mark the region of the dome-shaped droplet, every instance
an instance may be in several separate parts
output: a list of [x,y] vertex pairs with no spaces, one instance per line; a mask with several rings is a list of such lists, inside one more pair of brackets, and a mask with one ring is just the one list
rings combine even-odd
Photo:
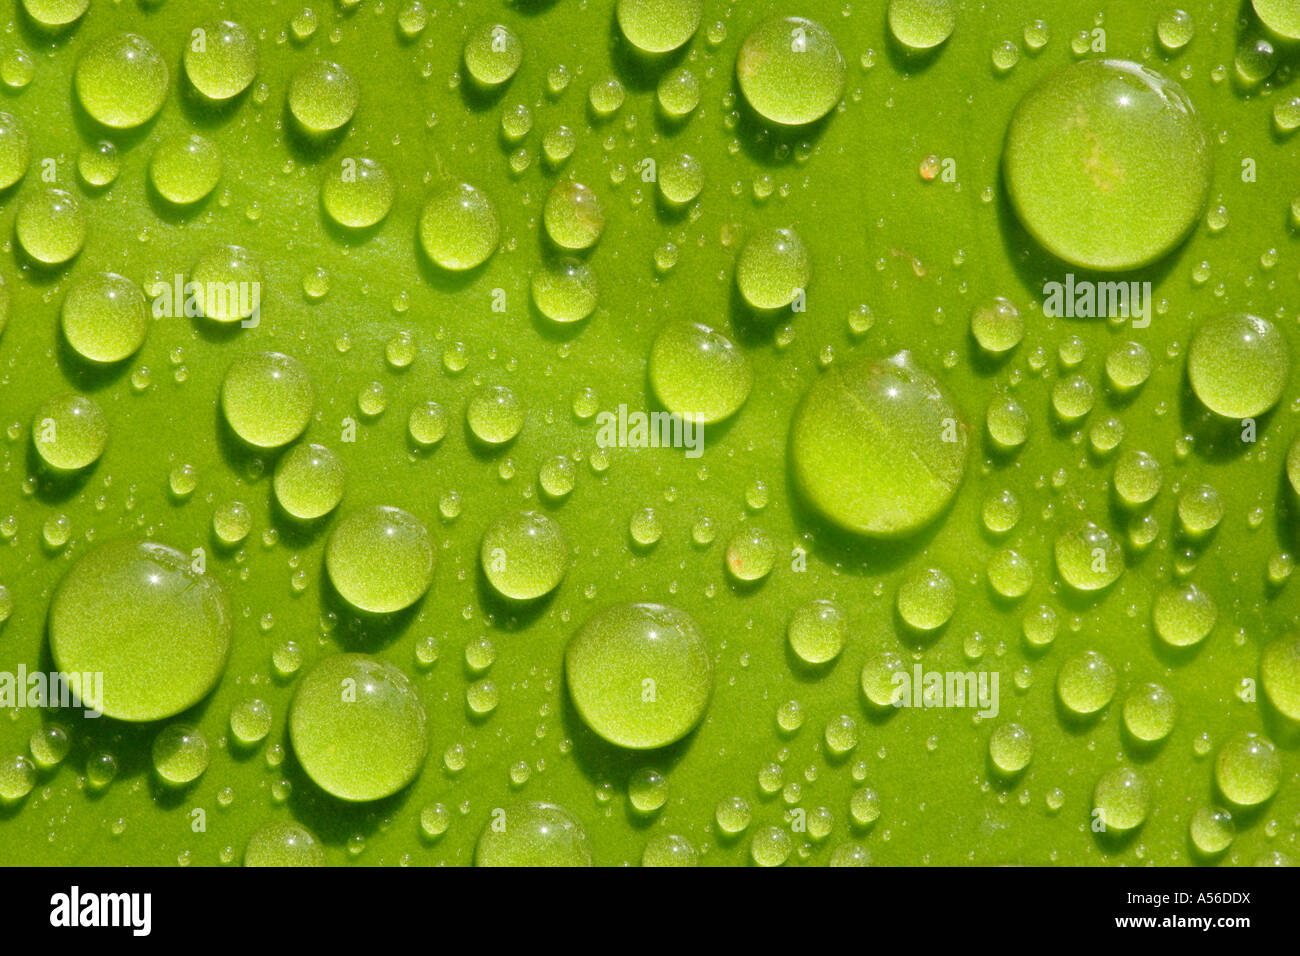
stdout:
[[683,66],[669,71],[662,76],[657,85],[656,94],[660,109],[669,119],[678,120],[690,115],[698,106],[700,99],[700,84],[697,75],[687,67]]
[[592,864],[591,848],[584,827],[570,812],[555,804],[532,802],[503,808],[494,808],[479,838],[475,851],[474,862],[477,867],[586,867]]
[[713,679],[711,653],[695,622],[682,611],[664,605],[646,604],[616,605],[594,615],[571,639],[565,653],[566,680],[575,706],[585,723],[597,734],[614,745],[635,749],[657,748],[675,742],[690,732],[705,714],[712,691]]
[[899,674],[911,675],[910,669],[900,656],[892,651],[882,651],[870,656],[864,664],[860,677],[860,685],[867,702],[876,710],[888,712],[893,709],[896,695],[899,685],[895,678]]
[[[196,303],[201,314],[210,320],[223,323],[242,322],[253,317],[260,309],[262,273],[260,264],[247,249],[236,245],[223,245],[210,248],[199,257],[191,268],[190,281],[198,291]],[[183,301],[172,301],[172,314],[179,316],[190,306],[191,291],[183,291]],[[164,290],[156,289],[155,294]]]
[[257,744],[266,738],[272,727],[272,711],[270,705],[258,698],[244,698],[236,703],[231,709],[229,721],[230,730],[235,740],[241,745],[247,747]]
[[1061,703],[1070,711],[1079,716],[1089,716],[1103,709],[1112,701],[1117,685],[1117,676],[1111,664],[1100,654],[1094,651],[1086,651],[1066,660],[1060,667],[1057,677],[1057,692]]
[[140,288],[132,281],[114,273],[94,273],[80,280],[69,289],[61,310],[61,327],[67,343],[78,355],[90,362],[107,364],[119,362],[135,354],[143,344],[149,329],[150,317],[148,305]]
[[244,867],[320,867],[325,865],[324,848],[309,830],[297,823],[279,821],[265,824],[254,833],[246,845],[243,862]]
[[1260,20],[1272,33],[1284,39],[1293,41],[1300,40],[1300,11],[1291,0],[1252,0],[1253,7]]
[[1135,740],[1145,744],[1155,743],[1166,738],[1172,730],[1176,713],[1176,705],[1173,697],[1161,684],[1147,683],[1131,688],[1123,701],[1122,714],[1125,727]]
[[1112,475],[1112,486],[1120,502],[1131,509],[1148,505],[1159,493],[1162,483],[1162,470],[1158,461],[1147,452],[1135,449],[1127,449],[1118,456]]
[[1236,735],[1223,745],[1215,762],[1215,781],[1224,797],[1237,806],[1252,807],[1267,801],[1276,793],[1281,781],[1281,760],[1272,742],[1258,734],[1242,732]]
[[[61,579],[51,603],[49,622],[50,649],[57,667],[80,685],[81,700],[109,716],[126,721],[150,721],[172,716],[196,704],[212,690],[224,671],[230,644],[231,616],[226,599],[214,578],[193,570],[191,556],[160,544],[121,539],[98,546],[81,557]],[[89,688],[81,678],[83,674],[102,675]]]
[[35,24],[48,30],[57,30],[74,23],[82,17],[88,9],[90,0],[22,0],[23,9]]
[[467,405],[466,418],[467,424],[474,438],[488,446],[499,446],[511,441],[519,434],[526,420],[526,411],[512,390],[504,386],[493,386],[475,393]]
[[945,42],[953,32],[956,21],[956,0],[890,0],[887,17],[891,34],[898,43],[909,50],[920,51],[930,50]]
[[1164,585],[1157,593],[1153,606],[1153,624],[1158,635],[1166,644],[1175,647],[1188,647],[1199,643],[1206,638],[1214,626],[1217,616],[1215,604],[1208,594],[1192,583],[1177,585]]
[[315,391],[306,368],[294,358],[277,352],[261,352],[247,355],[233,363],[227,372],[221,387],[221,405],[227,423],[239,438],[257,448],[278,448],[296,439],[306,428],[314,408]]
[[150,183],[165,200],[176,205],[189,205],[202,200],[216,188],[222,172],[222,159],[218,148],[209,139],[191,133],[178,135],[163,141],[152,154],[149,169]]
[[328,793],[351,803],[377,800],[401,790],[416,777],[424,763],[428,743],[424,708],[414,684],[393,664],[362,654],[336,654],[325,657],[300,678],[289,712],[289,735],[297,758],[310,779]]
[[900,585],[896,597],[896,608],[901,619],[912,629],[923,632],[936,630],[948,622],[955,610],[957,598],[956,588],[951,578],[938,568],[923,568],[909,574]]
[[121,172],[121,158],[116,146],[107,141],[101,141],[85,148],[78,154],[77,169],[82,182],[93,190],[102,189],[112,184]]
[[833,37],[825,27],[814,21],[796,17],[770,19],[753,30],[742,44],[737,60],[736,73],[742,93],[755,112],[768,121],[785,126],[802,126],[821,119],[838,105],[843,95],[846,79],[846,65]]
[[578,322],[588,317],[596,309],[598,298],[598,288],[594,272],[585,262],[569,257],[558,257],[550,260],[533,273],[531,281],[532,298],[539,312],[552,321],[562,323]]
[[672,51],[689,41],[699,27],[703,9],[702,0],[617,0],[616,17],[623,36],[637,49],[646,53],[657,54]]
[[548,195],[543,211],[543,220],[548,236],[555,245],[565,250],[585,250],[595,245],[601,237],[605,224],[605,214],[601,203],[595,192],[582,183],[566,179],[557,183]]
[[999,774],[1009,777],[1017,775],[1027,767],[1032,757],[1032,741],[1029,731],[1018,723],[1004,723],[994,729],[989,740],[989,757]]
[[1266,646],[1261,654],[1260,671],[1261,682],[1268,701],[1276,710],[1291,721],[1300,722],[1300,635],[1294,634],[1275,640]]
[[1094,523],[1085,521],[1060,534],[1057,538],[1054,547],[1055,562],[1062,580],[1077,591],[1094,591],[1103,589],[1114,583],[1124,571],[1124,556],[1122,547],[1107,531]]
[[117,129],[130,129],[144,124],[158,114],[167,96],[169,73],[165,60],[148,40],[136,34],[120,33],[101,38],[86,47],[78,60],[74,75],[74,84],[79,101],[91,117],[103,125]]
[[485,88],[497,87],[511,80],[523,59],[523,46],[518,36],[505,25],[482,25],[472,30],[467,37],[463,50],[463,61],[472,81]]
[[745,354],[723,335],[704,325],[682,320],[665,322],[654,342],[649,359],[649,378],[656,397],[670,411],[688,421],[710,423],[720,421],[734,414],[748,398],[753,382],[752,368]]
[[1201,807],[1193,814],[1189,827],[1189,834],[1194,845],[1199,852],[1208,856],[1214,856],[1227,850],[1235,838],[1235,825],[1229,811],[1219,808]]
[[81,251],[87,236],[87,219],[80,202],[70,193],[60,189],[43,189],[27,193],[19,203],[15,221],[15,233],[22,250],[36,263],[46,266],[59,266],[69,261]]
[[459,183],[440,189],[428,200],[421,215],[419,226],[420,243],[431,262],[447,270],[464,271],[481,266],[496,250],[500,240],[500,225],[495,206],[485,194],[469,184]]
[[811,280],[811,258],[801,238],[791,228],[761,229],[749,238],[742,250],[736,264],[736,282],[741,294],[749,305],[760,311],[773,311],[791,306],[801,294],[805,293]]
[[281,457],[275,468],[273,483],[276,500],[286,513],[295,518],[304,521],[317,519],[334,510],[342,499],[346,478],[343,463],[333,451],[319,444],[298,444]]
[[806,392],[795,413],[789,445],[792,468],[803,496],[820,514],[844,529],[875,537],[894,537],[913,533],[936,518],[948,504],[963,479],[968,453],[967,431],[945,390],[912,362],[909,353],[902,352],[888,359],[831,367]]
[[188,724],[171,724],[161,730],[154,739],[151,752],[154,770],[158,777],[167,787],[183,787],[197,780],[207,769],[209,762],[209,749],[206,739],[198,729]]
[[728,543],[724,559],[727,570],[734,580],[744,583],[760,581],[770,574],[775,563],[776,553],[775,543],[768,531],[753,525],[745,525],[736,532]]
[[480,556],[483,571],[492,587],[503,597],[519,601],[531,601],[548,594],[558,586],[569,566],[570,559],[567,541],[558,523],[538,511],[510,512],[497,520],[486,531],[481,543]]
[[188,78],[194,89],[209,100],[220,102],[228,100],[243,92],[252,82],[256,75],[258,64],[256,41],[242,25],[231,21],[218,21],[194,30],[183,54],[183,64]]
[[0,190],[5,190],[17,183],[25,174],[30,162],[30,146],[28,133],[25,124],[11,113],[0,111]]
[[1106,832],[1124,833],[1137,827],[1145,821],[1149,807],[1150,800],[1144,778],[1135,770],[1122,766],[1103,774],[1096,784],[1093,803],[1095,818]]
[[24,755],[11,755],[0,759],[0,806],[15,804],[27,797],[34,788],[37,780],[36,766]]
[[1193,333],[1187,359],[1188,376],[1196,396],[1209,410],[1227,418],[1241,419],[1260,415],[1272,408],[1282,395],[1289,373],[1289,348],[1285,335],[1272,322],[1245,314],[1227,314],[1210,318],[1201,323]]
[[376,225],[388,215],[396,195],[396,185],[385,167],[373,159],[347,157],[328,171],[322,187],[322,204],[330,219],[339,225],[351,229],[364,229]]
[[448,417],[446,411],[439,403],[431,401],[414,406],[408,417],[408,432],[412,441],[423,448],[429,448],[438,444],[445,437],[448,426]]
[[837,658],[843,649],[847,633],[847,617],[843,608],[834,602],[826,600],[816,600],[798,607],[791,617],[787,630],[787,637],[791,650],[804,662],[814,665],[824,664]]
[[669,785],[665,776],[653,768],[643,767],[632,773],[628,783],[628,800],[635,810],[642,814],[652,814],[658,812],[666,803],[669,793]]
[[32,421],[32,442],[44,465],[56,472],[69,473],[83,470],[98,461],[106,446],[109,434],[107,420],[100,405],[89,397],[74,393],[60,393],[44,401],[37,409]]
[[698,865],[698,853],[693,845],[684,837],[674,834],[660,833],[651,837],[647,843],[642,856],[642,867],[690,867]]
[[977,305],[971,315],[971,333],[982,350],[991,355],[1001,355],[1014,349],[1023,339],[1025,326],[1023,318],[1014,304],[1004,297],[995,297]]
[[418,601],[431,586],[435,562],[434,546],[426,527],[414,516],[398,508],[381,506],[361,509],[350,513],[334,527],[326,546],[325,563],[332,584],[342,598],[355,608],[373,614],[388,614],[403,610]]
[[360,87],[350,73],[337,63],[321,60],[316,60],[299,69],[290,80],[288,103],[290,111],[302,130],[311,135],[319,135],[331,133],[349,123],[355,114],[360,98]]
[[1003,168],[1010,200],[1024,226],[1046,249],[1072,265],[1105,270],[1128,270],[1157,260],[1176,246],[1199,221],[1208,196],[1211,172],[1211,148],[1203,123],[1180,86],[1145,66],[1120,60],[1086,60],[1049,75],[1027,94],[1014,112],[1004,147]]
[[657,174],[660,193],[666,202],[673,207],[679,207],[691,203],[700,195],[705,183],[703,168],[699,160],[685,153],[678,153],[660,165]]

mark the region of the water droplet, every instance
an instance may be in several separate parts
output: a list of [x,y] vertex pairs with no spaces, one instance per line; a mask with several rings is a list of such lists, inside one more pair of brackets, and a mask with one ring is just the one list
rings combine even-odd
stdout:
[[836,659],[843,649],[847,634],[847,618],[843,609],[836,603],[826,600],[816,600],[800,606],[793,614],[788,625],[787,636],[791,650],[804,662],[813,665],[825,664]]
[[162,141],[151,157],[149,169],[150,182],[159,195],[174,205],[190,205],[208,196],[217,186],[222,170],[222,160],[219,150],[210,140],[196,134],[181,134]]
[[1158,684],[1148,683],[1132,687],[1123,701],[1122,714],[1126,729],[1136,740],[1146,744],[1154,743],[1165,739],[1172,730],[1176,713],[1175,700],[1168,690]]
[[529,803],[493,812],[493,817],[480,836],[475,855],[475,865],[483,866],[538,867],[591,866],[591,854],[586,834],[579,822],[567,811],[558,806],[542,803]]
[[1145,821],[1149,806],[1149,797],[1144,779],[1137,771],[1124,767],[1108,771],[1098,780],[1094,792],[1094,811],[1098,814],[1097,818],[1105,827],[1107,831],[1124,832],[1134,829]]
[[215,579],[193,571],[190,556],[160,544],[120,538],[89,551],[61,579],[52,601],[49,621],[50,647],[56,665],[67,675],[102,674],[102,686],[80,687],[81,700],[110,716],[125,721],[157,720],[180,713],[204,698],[218,682],[225,668],[230,642],[231,620],[227,602]]
[[203,27],[203,44],[192,43],[186,45],[183,55],[183,63],[188,79],[194,89],[209,100],[224,102],[242,93],[252,82],[256,75],[258,64],[256,42],[243,26],[231,21],[218,21]]
[[549,593],[557,587],[567,571],[570,561],[568,543],[558,523],[538,511],[510,512],[495,521],[484,534],[480,550],[480,556],[483,572],[494,589],[503,597],[517,601],[532,601]]
[[1024,97],[1012,118],[1003,159],[1010,200],[1026,228],[1046,249],[1073,265],[1118,271],[1144,265],[1161,257],[1178,244],[1200,218],[1207,199],[1210,182],[1210,144],[1199,117],[1181,87],[1145,66],[1118,60],[1087,60],[1048,76]]
[[259,828],[249,840],[244,852],[243,865],[247,867],[319,867],[325,865],[324,848],[310,831],[297,823],[283,822],[270,822]]
[[291,79],[288,94],[288,108],[301,129],[310,135],[319,135],[331,133],[349,123],[355,114],[360,98],[360,89],[355,79],[339,64],[322,60],[316,60],[298,70]]
[[795,414],[789,451],[800,490],[818,512],[841,527],[869,536],[890,537],[911,534],[937,517],[952,498],[964,475],[968,451],[967,432],[947,394],[934,379],[914,365],[909,354],[903,351],[889,359],[832,367],[806,392]]
[[656,396],[668,410],[688,421],[706,423],[718,422],[734,414],[748,398],[753,382],[753,373],[745,354],[723,335],[702,324],[679,320],[665,323],[655,340],[649,357],[649,377]]
[[154,770],[164,784],[173,787],[183,787],[197,780],[207,769],[209,762],[209,748],[206,740],[196,727],[185,724],[173,724],[164,728],[154,739],[151,753]]
[[87,219],[80,202],[69,192],[50,188],[26,193],[20,201],[15,221],[15,233],[22,250],[36,263],[46,266],[60,266],[72,259],[81,251],[87,236]]
[[1122,547],[1107,531],[1094,523],[1086,521],[1057,536],[1054,548],[1056,566],[1063,581],[1075,590],[1087,592],[1104,589],[1114,583],[1124,571],[1124,557]]
[[601,737],[615,745],[636,749],[656,748],[675,742],[691,731],[704,715],[712,692],[713,676],[709,649],[695,622],[683,612],[664,605],[628,604],[613,606],[594,615],[570,640],[565,653],[566,678],[573,701],[584,722]]
[[739,290],[744,298],[753,308],[764,311],[772,311],[788,307],[806,290],[811,279],[811,262],[809,254],[800,237],[791,228],[762,229],[751,236],[742,250],[736,264],[736,279]]
[[531,290],[534,303],[542,315],[554,322],[565,323],[578,322],[588,317],[595,310],[598,300],[598,288],[594,272],[585,262],[569,257],[560,257],[548,261],[532,275]]
[[322,204],[329,217],[340,226],[351,229],[366,229],[379,223],[388,215],[396,195],[396,186],[386,168],[376,160],[363,157],[346,160],[331,168],[322,185]]
[[1193,389],[1200,400],[1208,409],[1226,418],[1241,419],[1261,415],[1275,405],[1283,392],[1289,373],[1288,343],[1282,332],[1267,320],[1244,314],[1227,314],[1204,320],[1193,333],[1187,360],[1188,375]]
[[277,502],[286,513],[299,520],[308,521],[319,518],[334,510],[342,499],[346,478],[344,466],[336,454],[327,447],[316,444],[299,444],[287,452],[277,463],[274,474],[273,485]]
[[378,506],[355,510],[334,526],[326,546],[325,563],[332,584],[342,598],[355,608],[371,614],[391,614],[411,606],[425,594],[432,583],[435,561],[434,545],[425,526],[411,514],[396,507]]
[[1220,791],[1226,799],[1237,806],[1252,807],[1269,800],[1277,791],[1281,777],[1281,761],[1271,741],[1257,734],[1243,732],[1235,735],[1221,748],[1215,762],[1215,779]]
[[295,754],[308,776],[325,791],[350,803],[376,800],[400,791],[416,777],[424,762],[427,746],[425,712],[413,683],[392,664],[361,654],[336,654],[324,658],[301,678],[292,702],[289,717],[289,732]]
[[485,194],[469,184],[457,183],[440,190],[429,199],[421,214],[419,232],[422,248],[431,261],[442,268],[453,271],[466,271],[482,265],[497,249],[500,239],[500,224],[495,207]]
[[54,472],[69,473],[83,470],[98,461],[106,446],[109,434],[107,420],[99,404],[89,397],[73,393],[64,393],[52,397],[41,404],[33,417],[32,430],[33,444],[43,463]]
[[1090,716],[1108,706],[1114,695],[1117,683],[1117,676],[1112,666],[1102,655],[1094,651],[1087,651],[1065,660],[1057,674],[1057,691],[1061,703],[1073,713],[1080,716]]
[[103,37],[85,48],[76,65],[74,83],[78,99],[89,115],[104,126],[120,129],[137,127],[152,119],[161,109],[168,90],[169,72],[165,61],[149,41],[136,34],[120,33]]
[[489,446],[498,446],[512,441],[522,429],[526,419],[526,412],[513,391],[504,386],[494,386],[475,393],[469,401],[466,414],[468,427],[475,438]]
[[825,27],[815,21],[794,17],[769,19],[752,31],[744,41],[737,59],[736,74],[743,95],[753,109],[766,120],[785,126],[802,126],[819,120],[836,107],[843,95],[846,78],[846,65],[833,37]]
[[226,421],[237,436],[249,445],[259,448],[277,448],[295,440],[307,428],[314,406],[314,388],[306,368],[294,358],[277,352],[258,352],[236,360],[227,371],[221,387],[221,404]]
[[482,87],[489,88],[499,86],[513,77],[523,59],[523,46],[518,36],[506,26],[486,24],[473,29],[467,37],[463,51],[464,64],[471,78]]

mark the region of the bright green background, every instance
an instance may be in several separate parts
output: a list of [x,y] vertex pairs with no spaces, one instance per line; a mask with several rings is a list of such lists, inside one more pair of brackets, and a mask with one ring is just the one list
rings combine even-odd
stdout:
[[[878,864],[1188,862],[1187,819],[1213,798],[1212,759],[1193,756],[1194,738],[1262,730],[1285,746],[1283,789],[1238,838],[1226,860],[1246,863],[1273,849],[1297,858],[1296,744],[1234,690],[1257,673],[1258,648],[1296,622],[1295,585],[1266,589],[1265,560],[1296,540],[1280,489],[1282,460],[1297,423],[1294,385],[1251,447],[1211,454],[1183,386],[1186,342],[1197,317],[1226,308],[1279,317],[1300,368],[1295,239],[1286,223],[1300,159],[1271,133],[1272,98],[1211,81],[1212,67],[1232,64],[1238,5],[1190,1],[1196,39],[1168,63],[1153,40],[1159,5],[1122,2],[964,3],[952,40],[918,68],[893,50],[880,3],[706,1],[705,24],[683,55],[704,84],[701,109],[680,128],[655,115],[654,77],[619,50],[610,1],[429,3],[430,25],[414,44],[397,38],[397,3],[366,0],[349,15],[319,1],[320,28],[305,45],[289,39],[296,3],[98,2],[75,31],[54,41],[8,21],[0,45],[32,51],[37,78],[0,102],[29,128],[34,164],[23,182],[0,197],[1,268],[14,300],[0,349],[0,515],[17,515],[17,536],[0,544],[0,577],[17,604],[0,633],[0,664],[47,665],[45,623],[51,589],[91,542],[137,533],[187,551],[201,545],[236,610],[233,657],[220,688],[191,714],[214,748],[209,772],[182,796],[159,794],[149,772],[148,744],[159,728],[69,719],[76,749],[19,807],[0,810],[0,862],[109,864],[239,861],[249,834],[265,820],[296,817],[326,841],[330,864],[466,863],[492,808],[527,799],[557,801],[583,821],[599,864],[637,863],[651,833],[684,834],[712,865],[747,861],[749,837],[720,842],[711,819],[722,797],[744,795],[759,826],[784,823],[787,804],[758,790],[758,768],[779,759],[804,808],[830,807],[836,827],[806,858],[822,864],[842,841],[862,841]],[[1101,22],[1109,53],[1177,74],[1217,139],[1212,203],[1224,202],[1232,223],[1217,237],[1200,225],[1191,241],[1144,274],[1168,307],[1143,331],[1040,317],[1034,300],[1065,269],[1034,251],[1004,205],[998,177],[1000,145],[1013,105],[1042,75],[1072,60],[1070,37]],[[942,525],[899,547],[837,544],[792,502],[784,464],[792,403],[818,375],[819,357],[883,356],[904,347],[946,384],[978,438],[957,504]],[[434,586],[416,614],[390,630],[352,622],[319,579],[324,532],[303,536],[279,525],[269,509],[270,480],[217,429],[218,384],[236,355],[274,347],[306,362],[318,387],[318,412],[304,439],[332,446],[349,469],[343,512],[369,503],[403,506],[427,522],[440,547]],[[265,757],[283,736],[292,685],[273,678],[272,648],[292,638],[311,661],[342,649],[375,651],[415,677],[429,713],[432,745],[425,771],[407,791],[370,807],[340,807],[303,776],[290,753],[273,769]],[[591,736],[569,708],[560,670],[565,639],[596,609],[629,599],[670,602],[696,617],[716,653],[715,697],[699,733],[666,753],[626,756]],[[40,186],[38,160],[55,157],[60,186],[80,192],[74,158],[101,134],[72,108],[71,67],[86,42],[124,28],[146,34],[172,67],[172,93],[157,120],[118,141],[125,170],[110,190],[85,198],[92,234],[74,265],[45,279],[17,263],[11,223],[18,198]],[[90,373],[61,345],[57,309],[75,277],[108,268],[141,283],[186,270],[204,249],[230,241],[250,248],[265,268],[261,327],[218,335],[199,320],[159,320],[139,356],[110,373]],[[646,357],[656,329],[672,317],[726,329],[751,355],[757,387],[735,422],[708,430],[703,460],[667,450],[614,450],[603,474],[588,466],[596,428],[572,415],[572,396],[590,386],[605,409],[646,406]],[[948,629],[920,653],[927,669],[998,669],[1003,712],[1034,734],[1034,763],[1010,786],[989,778],[986,753],[993,722],[974,723],[971,711],[909,710],[870,720],[857,687],[862,661],[872,651],[897,647],[892,602],[901,572],[939,565],[959,584],[960,604]],[[1096,603],[1060,598],[1049,551],[1056,529],[1082,515],[1109,524],[1109,468],[1086,452],[1086,425],[1112,412],[1165,467],[1160,540]],[[746,111],[734,87],[734,57],[748,30],[770,14],[810,15],[832,30],[850,67],[843,108],[813,131],[773,136]],[[599,193],[610,220],[591,260],[601,283],[601,307],[586,324],[556,332],[530,310],[527,280],[544,255],[540,207],[557,174],[539,161],[540,135],[561,122],[580,134],[568,171]],[[481,531],[506,508],[538,506],[537,467],[556,453],[580,458],[577,488],[565,503],[541,505],[569,532],[577,560],[554,599],[516,617],[485,594],[476,562]],[[1228,513],[1191,578],[1214,596],[1220,623],[1188,663],[1161,657],[1149,625],[1152,593],[1171,573],[1176,487],[1205,480],[1219,488]],[[806,313],[792,318],[788,345],[737,310],[731,268],[742,238],[759,227],[790,225],[804,237],[815,264]],[[460,281],[436,275],[416,256],[415,223],[424,197],[447,178],[471,180],[493,197],[503,220],[503,246],[484,270]],[[72,386],[96,397],[111,420],[110,448],[73,493],[51,493],[29,478],[30,417],[43,398]],[[252,92],[217,118],[186,103],[179,56],[191,28],[223,15],[257,33],[262,65]],[[361,83],[361,105],[343,140],[320,158],[286,143],[284,99],[290,75],[316,55],[340,61]],[[352,154],[380,159],[401,183],[395,209],[371,237],[347,242],[322,221],[318,189],[328,163]],[[219,191],[192,214],[176,215],[147,198],[146,160],[161,137],[196,126],[219,145],[226,165]],[[1091,647],[1121,671],[1120,691],[1102,721],[1080,731],[1056,717],[1054,674],[1065,657]],[[492,19],[511,25],[525,43],[524,65],[499,99],[467,95],[457,78],[466,30]],[[1116,848],[1088,830],[1092,788],[1101,772],[1123,763],[1141,767],[1155,800],[1144,829]],[[824,676],[793,669],[784,639],[790,612],[812,598],[833,598],[850,610],[850,645]],[[463,431],[463,403],[479,386],[509,384],[529,408],[521,438],[495,457],[470,452]],[[725,541],[747,520],[811,552],[805,574],[783,561],[759,588],[734,589],[723,570]],[[1152,757],[1125,751],[1118,708],[1126,686],[1161,681],[1180,706],[1175,732]],[[1082,337],[1099,404],[1078,432],[1055,430],[1048,412],[1059,340]],[[993,294],[1011,297],[1027,315],[1026,342],[998,369],[974,364],[967,319],[973,304]],[[701,158],[709,183],[690,215],[666,215],[632,167],[679,150]],[[1029,445],[1019,457],[989,459],[981,423],[989,398],[1010,388],[1034,418]],[[466,719],[464,645],[485,632],[495,641],[500,707],[480,724]],[[1131,335],[1158,359],[1138,398],[1118,406],[1101,389],[1105,351]],[[992,602],[981,568],[997,546],[1010,546],[1035,562],[1034,591],[1012,607]],[[223,741],[232,703],[258,695],[275,707],[273,736],[251,757],[232,757]],[[411,455],[404,431],[409,408],[435,398],[457,423],[436,452]],[[628,772],[644,764],[667,772],[670,802],[653,820],[636,819],[624,796]],[[254,535],[233,555],[211,552],[211,512],[233,498],[254,509]],[[520,101],[534,109],[530,168],[515,176],[499,134],[501,110]],[[1048,20],[1052,41],[1002,77],[989,54],[1036,16]],[[1020,496],[1025,518],[1003,543],[980,532],[980,500],[1003,487]],[[1028,657],[1019,638],[1022,614],[1042,602],[1059,608],[1062,632],[1046,655]],[[340,444],[340,425],[367,381],[386,385],[389,410]],[[608,122],[589,119],[586,89],[612,71],[629,87],[626,105]],[[883,807],[871,831],[852,831],[847,810],[858,760]],[[78,781],[88,754],[107,747],[122,771],[106,795],[90,799]],[[858,719],[862,741],[848,760],[827,760],[821,732],[840,713]],[[648,554],[629,547],[628,517],[647,504],[661,513],[664,539]],[[0,717],[0,754],[22,752],[43,715],[22,710]],[[435,844],[419,838],[419,809],[437,800],[454,810],[452,828]],[[385,366],[384,343],[403,329],[417,336],[420,357],[402,373]],[[43,520],[60,511],[73,521],[73,541],[53,555],[40,544]],[[917,168],[927,154],[955,158],[960,185],[922,182]],[[183,462],[198,468],[199,490],[183,505],[168,496],[167,474]],[[790,697],[804,704],[808,721],[792,738],[778,735],[774,713]],[[309,304],[301,278],[317,265],[330,273],[329,297]],[[437,666],[418,671],[413,649],[429,633],[441,644]],[[850,337],[846,316],[864,302],[877,316],[865,337]],[[546,71],[563,62],[574,80],[561,97],[546,94]],[[692,545],[690,527],[703,514],[720,530],[710,548]],[[757,478],[772,489],[766,510],[747,510],[744,491]],[[443,370],[442,350],[459,341],[470,357],[463,373]],[[441,755],[457,742],[469,751],[464,772],[447,773]],[[440,518],[437,500],[454,489],[464,502],[457,521]],[[671,241],[680,264],[660,276],[653,251]],[[1192,456],[1176,462],[1173,442],[1185,432],[1200,437]],[[525,786],[512,787],[507,769],[521,759],[534,768]],[[135,394],[129,369],[144,365],[154,384]],[[962,654],[975,631],[987,650],[979,663]],[[207,809],[207,833],[190,832],[190,808]],[[1242,157],[1258,161],[1258,183],[1241,183]],[[308,572],[306,593],[291,592],[293,567]],[[1059,786],[1066,803],[1052,815],[1044,796]],[[1197,287],[1190,271],[1205,259],[1212,276]],[[291,783],[287,804],[272,800],[273,783]],[[711,46],[705,32],[720,20],[726,39]],[[496,288],[506,292],[506,313],[490,310]],[[776,187],[764,202],[753,195],[760,179]]]

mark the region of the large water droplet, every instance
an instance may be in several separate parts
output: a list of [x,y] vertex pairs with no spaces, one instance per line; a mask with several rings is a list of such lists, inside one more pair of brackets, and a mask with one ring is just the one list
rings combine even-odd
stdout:
[[1181,87],[1145,66],[1118,60],[1087,60],[1048,76],[1024,97],[1014,113],[1006,140],[1003,163],[1009,196],[1025,228],[1049,251],[1076,266],[1112,270],[1133,269],[1158,259],[1177,245],[1199,220],[1208,196],[1211,165],[1209,140],[1198,116]]
[[260,448],[276,448],[295,440],[306,429],[314,407],[314,391],[308,371],[295,358],[276,352],[261,352],[245,356],[231,365],[222,383],[221,404],[226,420],[235,434],[250,445]]
[[325,561],[330,580],[341,597],[358,610],[374,614],[389,614],[405,609],[421,598],[431,586],[435,562],[433,543],[425,526],[414,516],[398,508],[381,506],[354,510],[335,526],[327,543]]
[[683,612],[669,606],[650,604],[617,605],[594,615],[571,639],[565,653],[566,678],[574,704],[586,724],[606,741],[636,750],[661,747],[681,739],[695,727],[705,713],[712,691],[713,677],[710,651],[695,622]]
[[289,718],[289,733],[296,756],[309,777],[325,791],[343,800],[356,802],[376,800],[400,791],[416,777],[424,762],[427,746],[425,711],[415,687],[405,675],[390,663],[362,654],[336,654],[324,658],[302,677],[292,700]]
[[860,363],[844,368],[833,366],[807,391],[794,415],[789,452],[799,487],[809,503],[826,518],[846,529],[871,536],[890,537],[911,534],[937,517],[953,497],[963,477],[968,454],[967,431],[949,397],[934,379],[914,365],[906,351],[887,359]]
[[802,126],[822,118],[837,106],[843,94],[846,78],[845,62],[830,32],[818,22],[796,17],[770,19],[749,33],[742,46],[736,63],[736,75],[745,98],[758,114],[771,122],[788,126]]
[[[214,578],[195,572],[187,555],[160,544],[123,539],[104,544],[85,554],[61,579],[51,603],[49,623],[50,649],[59,669],[81,685],[80,696],[86,704],[122,721],[146,721],[167,718],[192,706],[211,692],[224,671],[230,644],[231,617],[226,600]],[[81,674],[102,674],[102,680],[82,681]]]

